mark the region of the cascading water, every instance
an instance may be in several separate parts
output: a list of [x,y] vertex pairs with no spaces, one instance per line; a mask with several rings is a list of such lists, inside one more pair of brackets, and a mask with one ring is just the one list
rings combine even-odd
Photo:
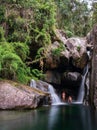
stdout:
[[[50,84],[48,84],[48,91],[51,95],[52,105],[62,104],[61,100],[60,99],[56,93],[52,85]],[[30,83],[30,87],[32,87],[36,88],[37,86],[36,82],[33,78]]]
[[32,87],[36,88],[36,81],[33,79],[31,79],[30,83],[30,87]]
[[87,65],[84,70],[84,76],[83,74],[82,80],[79,91],[77,101],[79,103],[83,103],[84,96],[85,92],[85,88],[84,85],[85,87],[85,82],[86,76],[88,72],[88,65]]
[[52,105],[62,104],[62,103],[60,99],[56,93],[52,85],[49,84],[48,90],[49,88],[49,92],[51,95],[52,101]]

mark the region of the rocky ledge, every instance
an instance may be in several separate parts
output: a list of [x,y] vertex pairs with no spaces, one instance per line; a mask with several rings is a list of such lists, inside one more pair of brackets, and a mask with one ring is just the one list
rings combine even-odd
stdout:
[[38,89],[29,87],[29,86],[22,85],[11,81],[0,81],[0,109],[10,109],[8,110],[13,109],[32,109],[38,107],[38,106],[43,104],[43,102],[48,95],[49,97],[49,94],[48,93]]

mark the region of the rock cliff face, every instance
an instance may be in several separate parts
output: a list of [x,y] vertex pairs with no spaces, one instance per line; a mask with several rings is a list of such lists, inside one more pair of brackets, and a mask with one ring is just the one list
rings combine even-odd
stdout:
[[89,57],[87,53],[87,42],[86,38],[73,37],[71,38],[66,38],[65,34],[63,31],[56,29],[58,30],[55,30],[56,39],[55,39],[56,41],[48,47],[48,50],[45,56],[46,57],[44,61],[45,71],[45,81],[52,84],[57,88],[55,89],[59,89],[59,91],[63,91],[64,89],[66,90],[68,95],[71,95],[75,97],[75,101],[77,97],[78,89],[79,89],[82,78],[83,71],[89,60]]
[[21,85],[13,82],[4,81],[0,81],[0,109],[32,109],[38,107],[40,104],[41,106],[43,102],[48,95],[48,93],[42,91],[34,88],[32,88],[28,86]]
[[49,46],[47,50],[48,51],[45,56],[46,57],[45,62],[45,67],[48,69],[53,69],[63,67],[65,70],[66,66],[71,66],[71,65],[77,68],[82,69],[86,66],[88,60],[87,49],[87,43],[86,38],[81,38],[77,37],[67,38],[66,40],[65,35],[65,33],[63,36],[63,32],[57,29],[55,33],[57,38],[56,37],[56,41],[54,41],[54,43]]
[[94,26],[93,30],[88,34],[87,39],[88,43],[92,46],[93,46],[92,56],[91,60],[92,58],[91,63],[91,67],[90,82],[90,101],[91,105],[95,107],[97,110],[97,25],[95,26]]

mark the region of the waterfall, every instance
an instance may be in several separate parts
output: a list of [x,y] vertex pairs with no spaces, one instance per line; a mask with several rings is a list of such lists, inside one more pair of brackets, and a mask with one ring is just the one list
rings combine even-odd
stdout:
[[56,93],[52,85],[50,85],[50,83],[48,88],[51,95],[52,103],[52,105],[62,104],[61,100],[60,99]]
[[84,76],[83,74],[82,80],[79,91],[78,95],[77,102],[82,103],[84,98],[85,90],[83,89],[85,89],[84,85],[85,87],[85,82],[86,76],[88,72],[88,65],[87,65],[84,70]]
[[[62,102],[61,102],[60,98],[58,96],[56,93],[53,87],[51,84],[48,84],[48,91],[51,94],[51,101],[52,101],[52,105],[62,104]],[[34,79],[31,80],[31,82],[30,82],[30,87],[34,87],[35,88],[37,87],[36,81]],[[38,89],[40,89],[40,86],[42,91],[44,91],[44,89],[42,87],[44,86],[41,84],[41,82],[40,83],[39,86],[38,86],[39,88]],[[43,90],[42,89],[43,89]]]
[[32,87],[36,88],[36,81],[33,79],[31,79],[30,83],[30,87]]

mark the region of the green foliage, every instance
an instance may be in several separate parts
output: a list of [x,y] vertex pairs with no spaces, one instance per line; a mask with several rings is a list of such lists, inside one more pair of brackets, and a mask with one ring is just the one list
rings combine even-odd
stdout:
[[69,38],[75,35],[71,32],[72,31],[66,30],[66,34],[68,37]]
[[[54,36],[53,29],[57,27],[57,28],[61,28],[65,30],[68,37],[70,37],[74,35],[84,36],[88,31],[90,29],[91,25],[89,14],[90,12],[85,2],[81,2],[77,0],[24,0],[0,0],[0,54],[0,77],[3,78],[11,79],[22,82],[23,83],[27,83],[32,77],[39,79],[44,77],[44,74],[39,70],[32,67],[34,66],[28,66],[27,62],[31,62],[31,63],[35,60],[42,61],[44,56],[47,52],[48,45],[52,43],[54,39]],[[58,56],[62,53],[61,52],[65,50],[65,47],[61,42],[59,48],[53,50],[52,53],[54,56]],[[94,14],[95,21],[96,23],[96,11]],[[80,51],[80,47],[77,47],[78,51]]]
[[51,0],[47,1],[36,1],[34,5],[33,4],[34,14],[34,21],[35,19],[34,24],[34,26],[32,27],[34,35],[35,35],[35,39],[36,43],[40,43],[42,45],[40,46],[46,45],[50,43],[51,43],[51,37],[50,33],[51,34],[53,30],[53,26],[55,26],[56,21],[55,17],[56,13],[55,14],[56,8],[56,7],[53,1]]
[[44,28],[43,27],[48,30],[51,28],[52,29],[51,27],[55,24],[56,20],[55,18],[55,14],[56,8],[55,7],[57,6],[55,6],[53,1],[51,0],[47,1],[40,2],[42,1],[39,2],[39,0],[37,4],[36,2],[36,6],[34,8],[34,14],[35,12],[34,17],[36,21],[36,25],[40,26],[40,28]]
[[[4,21],[7,26],[3,26],[3,28],[0,28],[0,42],[1,40],[0,46],[2,51],[1,55],[0,68],[1,73],[0,77],[5,78],[17,80],[23,82],[27,82],[28,78],[29,80],[29,74],[31,78],[32,77],[32,73],[35,75],[33,76],[39,78],[43,75],[42,74],[40,71],[36,70],[35,71],[38,74],[33,73],[33,71],[31,72],[30,73],[30,69],[32,69],[32,67],[26,66],[26,61],[28,57],[29,53],[29,49],[30,51],[30,56],[32,56],[28,59],[33,59],[33,54],[32,49],[33,51],[33,44],[35,48],[36,43],[37,45],[37,50],[38,50],[36,58],[41,58],[41,54],[42,56],[44,51],[44,46],[46,46],[51,43],[51,37],[53,33],[53,26],[55,26],[56,22],[56,17],[55,19],[56,11],[56,7],[54,1],[50,0],[47,1],[43,0],[6,0],[8,1],[1,0],[0,3],[6,8],[1,8],[2,12],[0,12],[2,17],[6,19],[6,21]],[[6,9],[7,11],[9,13],[6,13]],[[5,29],[5,33],[4,31],[3,29]]]
[[28,9],[29,5],[30,7],[33,0],[1,0],[1,3],[13,4],[17,4],[19,6],[25,7],[26,8],[27,7]]
[[18,18],[16,14],[14,14],[14,12],[12,12],[12,14],[9,15],[6,21],[7,21],[7,25],[9,26],[9,29],[7,38],[10,43],[10,41],[13,42],[17,42],[15,41],[19,42],[17,41],[24,42],[28,42],[29,41],[28,37],[29,39],[29,31],[27,30],[28,26],[27,21],[26,22],[25,18],[21,18],[19,15]]
[[60,28],[64,28],[64,30],[68,30],[72,32],[74,35],[81,36],[85,36],[88,32],[90,30],[91,24],[90,14],[90,10],[87,5],[89,5],[85,2],[87,1],[81,1],[83,2],[76,0],[62,0],[58,1],[58,0],[56,1],[58,9],[56,10],[58,10],[57,15],[58,13],[58,18],[57,20],[59,24]]
[[22,83],[26,83],[27,84],[33,77],[30,71],[30,68],[24,65],[22,68],[22,66],[18,68],[17,75],[17,81],[20,81]]
[[61,52],[61,49],[59,48],[55,48],[57,49],[53,49],[52,54],[56,56],[59,56]]
[[5,7],[1,5],[0,6],[0,22],[1,24],[4,20],[5,22],[5,16],[4,18],[5,14]]
[[34,79],[43,79],[44,77],[44,76],[43,72],[38,70],[39,69],[33,69],[32,71],[32,75]]
[[78,47],[77,45],[77,51],[80,52],[81,48],[80,44]]
[[12,45],[14,49],[16,54],[24,61],[26,60],[27,56],[29,53],[29,48],[26,43],[17,42],[14,42],[10,43],[11,47]]
[[[33,43],[35,47],[36,46],[37,46],[37,50],[41,48],[40,47],[46,46],[52,42],[51,39],[53,36],[53,27],[55,26],[56,22],[56,6],[53,0],[47,0],[49,1],[43,0],[28,0],[30,1],[24,0],[9,0],[5,2],[4,3],[10,4],[6,7],[9,12],[6,16],[6,23],[8,27],[7,32],[6,38],[8,42],[24,42],[28,44],[30,43],[30,50],[33,50]],[[27,8],[23,8],[28,4],[28,10]],[[4,0],[0,1],[3,3],[3,1]],[[34,55],[32,54],[31,54],[32,56]]]
[[44,47],[40,47],[42,48],[38,49],[37,54],[35,58],[36,59],[41,58],[42,55],[43,57],[44,53]]
[[93,7],[92,8],[93,12],[93,16],[92,20],[93,24],[96,24],[97,22],[97,2],[93,2]]
[[65,47],[62,42],[61,44],[60,42],[60,46],[57,48],[52,50],[52,54],[55,56],[60,56],[60,55],[63,50],[64,52],[66,48]]
[[5,34],[3,27],[0,27],[0,42],[6,41],[4,35],[4,32]]
[[[0,45],[0,76],[3,78],[12,79],[18,81],[27,83],[29,78],[31,78],[31,76],[30,72],[29,72],[27,67],[21,58],[21,56],[19,56],[18,52],[15,51],[16,48],[14,48],[16,47],[11,45],[13,44],[6,42],[1,42]],[[14,43],[13,45],[15,45]],[[20,43],[19,44],[20,46]],[[21,51],[22,53],[22,50]]]

